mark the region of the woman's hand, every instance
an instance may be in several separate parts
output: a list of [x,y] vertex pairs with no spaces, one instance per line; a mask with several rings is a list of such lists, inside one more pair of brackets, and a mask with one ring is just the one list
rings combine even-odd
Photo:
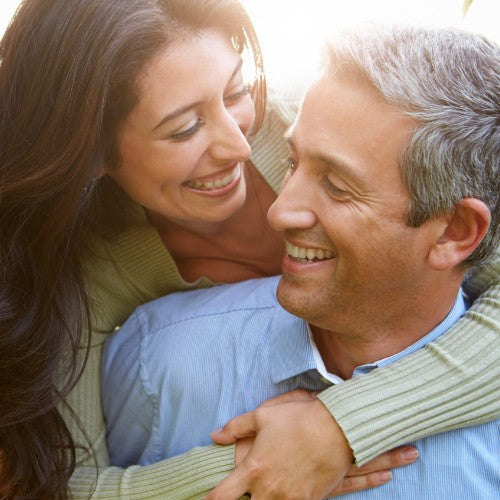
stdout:
[[206,497],[211,500],[236,499],[246,492],[251,492],[252,500],[271,499],[320,499],[328,496],[355,491],[383,484],[391,479],[390,473],[387,469],[408,464],[417,459],[416,449],[409,447],[403,447],[384,454],[359,469],[352,466],[352,452],[342,431],[321,401],[308,391],[293,391],[268,401],[255,410],[231,420],[224,428],[211,435],[217,444],[229,444],[236,441],[236,469]]

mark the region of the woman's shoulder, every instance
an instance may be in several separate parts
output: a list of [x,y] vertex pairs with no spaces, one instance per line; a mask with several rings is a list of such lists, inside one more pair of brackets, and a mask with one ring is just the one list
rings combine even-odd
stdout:
[[284,138],[285,133],[293,122],[297,113],[302,96],[306,86],[296,82],[292,84],[271,86],[268,90],[268,99],[265,116],[261,129],[251,138],[252,152],[252,161],[274,191],[278,193],[285,171],[283,160],[288,155],[288,147]]
[[142,208],[134,204],[131,208],[131,219],[119,227],[110,227],[108,231],[93,232],[89,234],[85,243],[84,257],[82,262],[86,288],[90,300],[95,331],[108,333],[117,326],[121,325],[138,305],[174,291],[182,290],[186,285],[179,274],[173,258],[163,244],[157,232],[149,222]]
[[296,116],[303,96],[307,87],[307,82],[299,79],[295,79],[287,81],[273,82],[269,85],[268,92],[268,111],[270,115],[276,115],[284,124],[287,128],[291,126]]

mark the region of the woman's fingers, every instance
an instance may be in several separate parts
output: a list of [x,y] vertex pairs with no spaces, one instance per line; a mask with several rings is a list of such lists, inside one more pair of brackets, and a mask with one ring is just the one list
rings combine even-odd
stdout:
[[257,428],[257,423],[255,411],[243,414],[230,420],[224,427],[213,432],[211,435],[212,440],[217,444],[225,445],[234,443],[238,439],[255,435]]
[[415,462],[418,458],[418,450],[412,446],[402,446],[389,451],[375,458],[360,468],[352,466],[345,477],[337,487],[330,492],[329,496],[334,496],[363,490],[383,485],[392,479],[391,469],[407,465]]
[[354,466],[349,470],[347,476],[351,476],[367,474],[373,472],[382,471],[407,465],[416,461],[418,457],[418,451],[414,446],[405,446],[399,447],[382,454],[359,468]]
[[363,490],[383,485],[392,479],[392,475],[389,470],[385,470],[352,476],[346,476],[336,488],[329,493],[329,497]]
[[[255,410],[234,418],[227,423],[224,427],[213,432],[211,437],[215,443],[223,445],[234,443],[238,439],[245,437],[254,436],[257,428]],[[315,399],[317,392],[309,391],[301,389],[296,389],[266,400],[258,408],[268,407],[285,403],[297,401],[305,401]]]
[[237,468],[229,475],[215,488],[209,492],[205,498],[205,500],[236,500],[243,496],[247,490],[247,479],[248,475],[243,467]]

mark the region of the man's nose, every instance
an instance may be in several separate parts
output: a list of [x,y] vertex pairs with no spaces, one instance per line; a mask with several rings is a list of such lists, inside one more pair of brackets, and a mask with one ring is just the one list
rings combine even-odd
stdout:
[[317,221],[313,203],[314,199],[314,186],[300,170],[297,171],[285,179],[282,188],[278,197],[268,210],[268,219],[269,223],[275,230],[280,231],[299,229],[306,229],[314,227]]
[[247,140],[244,132],[237,119],[226,109],[222,109],[219,113],[213,128],[212,137],[212,141],[209,152],[211,157],[216,160],[233,161],[245,161],[249,159],[251,154],[251,148]]

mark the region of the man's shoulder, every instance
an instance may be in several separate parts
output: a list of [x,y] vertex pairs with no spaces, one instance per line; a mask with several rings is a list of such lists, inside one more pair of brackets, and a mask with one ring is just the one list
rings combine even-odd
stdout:
[[279,281],[279,276],[255,279],[233,284],[219,285],[210,288],[178,292],[170,294],[138,307],[134,313],[134,315],[142,325],[142,329],[151,332],[162,329],[182,323],[197,322],[205,320],[211,317],[219,317],[222,321],[224,316],[246,312],[250,313],[258,311],[272,310],[279,306],[276,297],[276,288]]

